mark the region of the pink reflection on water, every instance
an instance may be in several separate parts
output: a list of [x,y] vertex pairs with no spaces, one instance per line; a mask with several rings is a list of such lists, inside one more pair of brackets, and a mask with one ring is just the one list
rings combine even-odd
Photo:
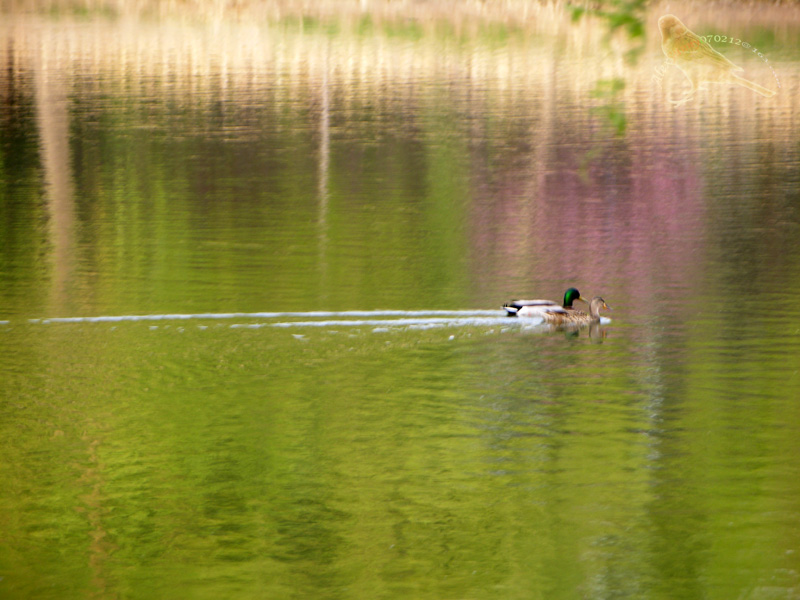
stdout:
[[702,276],[697,267],[703,262],[705,240],[702,232],[706,213],[703,197],[704,180],[700,168],[700,149],[689,123],[662,111],[647,115],[649,120],[631,124],[627,139],[586,142],[572,133],[578,129],[568,113],[561,112],[552,128],[555,136],[532,136],[531,151],[490,173],[475,170],[472,224],[473,261],[486,287],[509,296],[560,298],[567,286],[577,285],[585,296],[603,295],[613,307],[643,318],[661,312],[666,300],[678,301]]

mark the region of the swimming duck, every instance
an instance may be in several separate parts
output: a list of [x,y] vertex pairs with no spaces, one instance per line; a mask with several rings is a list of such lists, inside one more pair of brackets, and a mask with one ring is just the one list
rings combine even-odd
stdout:
[[589,314],[576,310],[567,311],[562,307],[555,306],[548,309],[541,315],[545,322],[556,325],[587,325],[600,322],[600,310],[603,309],[611,310],[602,297],[596,296],[589,303]]
[[576,288],[572,287],[565,291],[563,303],[560,307],[557,302],[542,299],[528,300],[515,300],[508,303],[503,306],[506,311],[508,316],[512,317],[516,316],[525,317],[540,317],[544,318],[544,314],[547,310],[554,309],[562,309],[562,312],[575,311],[572,305],[574,301],[581,301],[587,303],[587,301],[581,297],[580,293]]

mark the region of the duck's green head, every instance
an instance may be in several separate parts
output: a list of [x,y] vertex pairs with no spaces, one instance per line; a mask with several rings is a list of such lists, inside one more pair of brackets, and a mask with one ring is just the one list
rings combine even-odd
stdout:
[[568,308],[572,308],[572,304],[574,301],[578,301],[587,302],[581,296],[579,291],[575,288],[569,288],[565,293],[564,298],[563,307]]

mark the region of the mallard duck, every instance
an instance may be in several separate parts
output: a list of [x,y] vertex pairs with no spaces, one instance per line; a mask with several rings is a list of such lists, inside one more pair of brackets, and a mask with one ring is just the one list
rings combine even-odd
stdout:
[[587,325],[600,322],[600,310],[603,309],[611,310],[602,297],[596,296],[589,303],[589,315],[579,310],[566,310],[562,307],[555,306],[547,310],[541,315],[545,322],[556,325]]
[[508,303],[503,306],[506,311],[508,316],[512,317],[516,316],[523,317],[540,317],[544,318],[544,313],[551,309],[562,309],[563,312],[573,311],[575,310],[572,305],[574,301],[581,301],[587,304],[587,301],[581,297],[580,293],[576,288],[572,287],[565,291],[563,303],[560,307],[557,302],[542,299],[526,300],[515,300]]

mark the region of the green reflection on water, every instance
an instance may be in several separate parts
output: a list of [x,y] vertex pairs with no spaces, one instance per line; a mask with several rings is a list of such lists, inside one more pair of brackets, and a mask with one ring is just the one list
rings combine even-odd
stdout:
[[[71,31],[81,52],[51,51],[46,60],[4,29],[0,143],[0,320],[0,452],[0,597],[285,597],[682,598],[795,597],[799,588],[798,424],[800,333],[796,137],[791,120],[797,65],[786,65],[786,92],[767,105],[725,90],[705,95],[704,105],[676,113],[648,86],[652,63],[626,73],[627,137],[608,141],[587,109],[600,60],[567,35],[549,39],[505,24],[486,28],[476,38],[458,27],[360,24],[356,32],[307,21],[224,33],[136,29],[136,45],[119,30],[49,29],[38,40],[43,43]],[[433,329],[352,327],[232,329],[229,322],[27,323],[27,317],[198,312],[497,307],[518,293],[557,297],[571,284],[605,296],[616,309],[606,337],[546,335],[502,325]]]
[[181,595],[390,596],[440,597],[449,595],[570,597],[644,594],[654,597],[691,598],[718,589],[720,598],[751,587],[768,575],[784,587],[795,583],[789,570],[796,539],[785,530],[797,506],[796,431],[777,419],[789,406],[783,394],[757,405],[733,404],[725,391],[709,396],[707,370],[729,381],[739,367],[727,360],[682,379],[664,363],[664,387],[651,381],[653,365],[631,359],[635,346],[613,334],[600,346],[554,336],[471,329],[432,331],[313,330],[294,335],[284,330],[243,330],[209,322],[208,329],[171,324],[37,325],[4,331],[4,342],[27,340],[28,356],[14,362],[42,365],[33,376],[10,369],[9,385],[18,392],[3,406],[3,528],[8,544],[0,562],[9,569],[23,557],[30,567],[3,571],[9,597],[73,597],[84,594]]

